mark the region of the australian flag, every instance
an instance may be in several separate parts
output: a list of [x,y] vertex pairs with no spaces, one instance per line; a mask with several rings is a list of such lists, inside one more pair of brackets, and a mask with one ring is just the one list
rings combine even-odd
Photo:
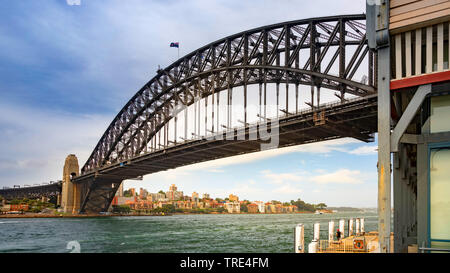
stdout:
[[179,48],[179,42],[172,42],[170,45],[170,47],[174,47]]

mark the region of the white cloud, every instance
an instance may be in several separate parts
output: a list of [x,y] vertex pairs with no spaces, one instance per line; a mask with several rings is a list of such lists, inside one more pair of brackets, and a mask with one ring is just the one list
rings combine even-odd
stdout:
[[302,193],[303,191],[302,189],[295,187],[290,184],[287,184],[275,189],[273,192],[278,194],[282,194],[284,195],[289,194],[287,195],[297,194],[297,195]]
[[66,0],[67,5],[74,6],[72,5],[77,5],[77,6],[81,5],[81,0]]
[[280,184],[282,184],[288,181],[299,182],[303,181],[306,179],[304,177],[308,174],[304,172],[290,173],[273,173],[269,170],[265,170],[260,173],[264,176],[263,177],[269,180],[269,183]]
[[330,183],[337,184],[361,184],[363,183],[363,179],[360,171],[356,170],[341,169],[331,173],[323,174],[312,177],[311,176],[311,181],[312,181],[319,184],[332,184]]
[[77,155],[80,167],[84,164],[101,135],[106,128],[110,118],[100,115],[77,115],[66,113],[41,110],[8,105],[1,103],[0,108],[0,148],[3,152],[0,156],[0,185],[25,184],[47,182],[51,180],[58,180],[62,178],[62,169],[66,156],[73,153]]
[[372,155],[377,154],[377,146],[371,146],[365,145],[367,146],[362,146],[348,152],[349,154],[360,155]]

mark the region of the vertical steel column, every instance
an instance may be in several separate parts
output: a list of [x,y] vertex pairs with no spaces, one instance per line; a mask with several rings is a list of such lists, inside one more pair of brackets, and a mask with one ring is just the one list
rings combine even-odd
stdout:
[[[285,43],[285,65],[288,69],[289,68],[290,50],[290,44],[291,30],[289,26],[285,26],[286,30]],[[289,112],[289,74],[287,70],[286,71],[286,116],[287,116]]]
[[378,65],[378,222],[380,249],[381,253],[390,253],[391,210],[391,175],[390,132],[391,127],[390,124],[391,115],[390,82],[391,77],[390,70],[390,51],[388,26],[389,22],[389,0],[381,0],[381,4],[378,9],[376,31],[377,29]]
[[[162,129],[158,130],[158,150],[161,146],[161,130]],[[158,126],[161,122],[161,113],[159,113],[158,116]]]
[[[214,107],[214,103],[215,91],[217,83],[217,76],[218,75],[214,74],[212,76],[212,100],[212,117],[211,121],[212,125],[212,132],[214,135],[214,118],[215,114]],[[212,70],[215,69],[216,59],[216,48],[214,47],[212,47],[212,58],[211,62]]]
[[[263,66],[267,66],[268,56],[268,34],[266,30],[264,30],[263,33]],[[267,69],[264,69],[264,76],[263,74],[264,80],[264,118],[268,117],[267,116],[267,111],[266,113],[267,107],[266,109],[267,103]]]
[[[177,140],[177,125],[178,113],[179,112],[175,111],[174,112],[174,142],[176,146]],[[178,101],[178,96],[175,96],[175,109],[178,109],[179,102]]]
[[[316,64],[317,68],[314,70],[320,72],[321,68],[321,59],[320,61],[321,50],[320,45],[318,45],[316,46],[317,52],[317,56],[316,56],[319,63]],[[320,105],[320,85],[317,81],[317,79],[316,79],[317,97],[317,107],[321,106]]]
[[[228,89],[227,112],[227,127],[230,128],[231,128],[231,123],[232,123],[231,119],[232,105],[232,89],[231,85],[232,79],[232,70],[227,70],[228,73],[227,74],[228,77],[227,82]],[[227,40],[227,67],[230,67],[231,65],[231,40]]]
[[[344,19],[340,19],[339,22],[339,39],[340,37],[339,46],[339,77],[341,78],[345,78],[346,55],[346,49],[345,45],[346,35],[346,23]],[[341,102],[344,102],[345,98],[345,92],[346,88],[342,83],[341,86]]]
[[188,112],[187,91],[188,87],[186,85],[185,92],[184,100],[185,108],[185,123],[184,121],[185,125],[185,129],[184,127],[185,135],[185,141],[187,140],[188,128]]
[[[217,96],[217,131],[219,131],[220,125],[219,121],[220,119],[220,93],[218,93]],[[220,74],[218,74],[218,78],[220,79]]]
[[[207,124],[208,108],[208,97],[206,93],[205,96],[205,111],[204,109],[205,113],[205,126],[204,130],[205,134],[205,138],[207,135]],[[207,79],[204,81],[208,81],[208,77]],[[206,87],[206,84],[205,85]]]
[[[279,115],[279,104],[280,104],[279,100],[280,82],[280,73],[279,71],[275,72],[277,73],[276,90],[277,106],[276,109],[276,117],[280,116]],[[276,66],[279,67],[280,65],[280,53],[277,53],[276,58]]]
[[[262,112],[262,94],[263,82],[263,78],[262,80],[263,74],[262,69],[259,69],[259,119],[261,122]],[[260,58],[260,62],[258,63],[262,63],[262,58]]]
[[[148,121],[145,121],[146,125],[144,129],[144,137],[145,148],[144,150],[146,154],[148,151],[148,130],[149,132],[148,127]],[[147,116],[148,114],[148,107],[147,109]]]
[[194,103],[198,104],[198,120],[197,137],[201,136],[200,135],[201,123],[201,113],[200,115],[201,110],[201,106],[202,90],[201,81],[199,78],[199,90],[197,91],[197,95],[196,100],[198,100],[199,101]]
[[[299,82],[297,78],[295,83],[296,89],[296,114],[298,114],[299,110],[299,101],[298,103],[299,95]],[[300,51],[299,51],[295,60],[295,68],[298,69],[299,69],[300,55]]]
[[194,126],[193,131],[195,135],[197,132],[197,98],[200,86],[200,79],[198,79],[197,81],[197,85],[196,89],[194,84],[194,99],[193,103],[194,109],[193,118]]
[[[313,71],[316,63],[316,27],[314,22],[311,22],[310,25],[311,32],[310,33],[310,70]],[[313,76],[311,76],[311,106],[313,110],[314,108],[314,87],[315,85]]]
[[[247,69],[244,68],[243,73],[244,73],[243,78],[244,76],[244,124],[246,127],[247,123],[247,84],[248,80],[247,75]],[[244,34],[244,60],[243,62],[244,66],[248,65],[248,35],[246,34]]]

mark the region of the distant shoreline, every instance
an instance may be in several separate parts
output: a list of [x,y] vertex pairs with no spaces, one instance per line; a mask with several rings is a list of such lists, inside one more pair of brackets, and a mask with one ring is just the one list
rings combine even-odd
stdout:
[[103,214],[90,214],[70,215],[40,214],[36,213],[14,214],[8,214],[0,215],[0,219],[7,219],[30,218],[85,218],[108,217],[119,217],[142,216],[161,216],[184,215],[280,215],[284,214],[288,215],[297,214],[314,214],[314,212],[297,212],[293,213],[234,213],[236,214],[228,213],[172,213],[161,215],[163,214],[107,214],[109,215]]

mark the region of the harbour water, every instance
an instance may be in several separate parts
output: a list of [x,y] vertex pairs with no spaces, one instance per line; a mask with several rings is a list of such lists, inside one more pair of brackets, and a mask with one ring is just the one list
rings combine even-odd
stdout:
[[186,252],[197,253],[293,253],[293,231],[296,224],[301,223],[305,224],[305,244],[309,243],[313,235],[313,225],[316,221],[321,223],[321,238],[327,239],[328,233],[328,224],[329,220],[335,220],[337,226],[338,219],[365,218],[365,231],[372,231],[377,230],[377,213],[353,213],[313,214],[285,214],[193,215],[178,215],[159,217],[155,216],[141,217],[64,218],[0,219],[0,252],[64,253],[72,251],[67,248],[69,242],[74,241],[79,242],[81,253],[181,253]]

